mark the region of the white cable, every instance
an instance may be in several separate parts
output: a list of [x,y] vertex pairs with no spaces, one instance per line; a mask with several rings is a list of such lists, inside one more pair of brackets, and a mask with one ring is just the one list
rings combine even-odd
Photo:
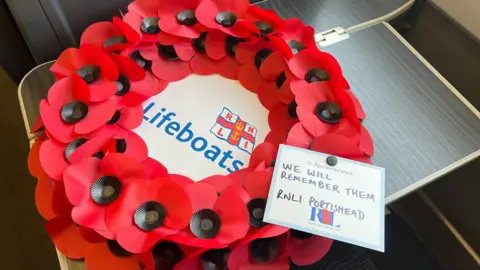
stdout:
[[409,1],[397,9],[385,15],[375,19],[356,25],[353,26],[346,29],[346,33],[351,33],[379,24],[383,22],[389,21],[400,15],[406,11],[414,4],[415,0],[407,0]]

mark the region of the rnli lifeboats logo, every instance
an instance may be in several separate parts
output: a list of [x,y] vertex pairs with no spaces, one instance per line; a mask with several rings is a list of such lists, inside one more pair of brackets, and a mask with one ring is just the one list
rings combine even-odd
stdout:
[[237,147],[242,150],[250,154],[251,154],[255,145],[255,141],[257,133],[257,129],[245,121],[244,121],[237,115],[233,113],[228,109],[224,107],[222,111],[217,118],[216,122],[210,131],[213,134],[218,138],[226,141],[230,144]]

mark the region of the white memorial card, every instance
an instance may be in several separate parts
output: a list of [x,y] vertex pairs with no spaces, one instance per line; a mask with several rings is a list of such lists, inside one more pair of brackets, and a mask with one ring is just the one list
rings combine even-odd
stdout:
[[384,248],[384,213],[385,209],[384,200],[385,170],[379,167],[304,149],[289,146],[281,145],[278,154],[266,208],[264,221],[321,236],[383,252]]

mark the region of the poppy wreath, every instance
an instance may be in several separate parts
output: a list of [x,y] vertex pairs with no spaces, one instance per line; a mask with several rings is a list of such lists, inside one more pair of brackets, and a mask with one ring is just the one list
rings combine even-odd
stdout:
[[[68,258],[84,259],[88,269],[288,269],[291,261],[298,265],[308,265],[320,260],[328,253],[333,240],[262,222],[279,143],[368,163],[374,152],[372,138],[361,122],[366,116],[362,107],[350,88],[335,57],[316,48],[313,29],[295,18],[281,19],[273,10],[264,10],[243,0],[136,0],[128,6],[128,13],[110,22],[96,23],[87,28],[81,38],[80,47],[64,50],[51,69],[57,79],[40,105],[40,117],[32,131],[44,131],[34,144],[28,158],[29,171],[38,179],[35,196],[38,211],[47,222],[47,231],[58,250]],[[204,75],[218,74],[226,79],[237,80],[247,90],[257,95],[260,103],[269,111],[268,122],[270,130],[265,140],[254,149],[247,167],[226,175],[216,175],[203,179],[193,179],[168,172],[168,168],[149,156],[147,144],[133,130],[143,122],[143,101],[161,93],[170,83],[184,79],[191,74]]]

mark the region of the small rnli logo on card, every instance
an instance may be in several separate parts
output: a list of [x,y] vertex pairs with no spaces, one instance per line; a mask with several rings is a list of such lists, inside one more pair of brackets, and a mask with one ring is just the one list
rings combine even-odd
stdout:
[[309,221],[312,223],[325,225],[329,226],[333,228],[340,228],[340,225],[335,223],[335,214],[334,212],[319,208],[313,207],[311,207],[311,211]]
[[237,115],[233,113],[228,109],[224,107],[222,111],[217,118],[216,122],[210,131],[213,134],[218,138],[226,141],[230,144],[237,147],[242,150],[250,154],[251,154],[255,145],[255,140],[257,133],[257,129],[253,126],[244,121]]

